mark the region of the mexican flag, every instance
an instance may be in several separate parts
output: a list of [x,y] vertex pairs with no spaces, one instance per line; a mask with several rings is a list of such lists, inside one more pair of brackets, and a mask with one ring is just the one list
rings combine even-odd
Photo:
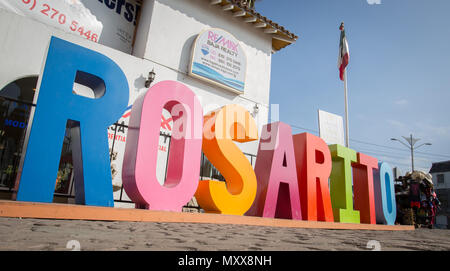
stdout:
[[340,43],[339,47],[339,51],[338,66],[340,74],[340,78],[343,82],[344,78],[344,72],[349,62],[349,51],[348,44],[345,33],[344,24],[345,23],[342,23],[339,29],[341,30]]

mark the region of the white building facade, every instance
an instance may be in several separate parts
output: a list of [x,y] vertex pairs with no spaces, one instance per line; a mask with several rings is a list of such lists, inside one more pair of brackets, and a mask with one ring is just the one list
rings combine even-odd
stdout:
[[441,203],[440,211],[438,211],[437,222],[438,225],[445,228],[449,227],[450,215],[450,204],[449,206],[450,200],[450,161],[444,161],[438,162],[432,164],[430,171],[432,178],[436,194]]
[[[228,104],[240,104],[254,116],[260,133],[263,125],[268,122],[271,67],[272,54],[295,42],[298,37],[246,6],[245,1],[223,0],[156,0],[134,1],[128,0],[68,1],[39,1],[14,1],[19,7],[12,5],[13,1],[0,0],[0,57],[0,99],[2,103],[0,125],[1,134],[0,151],[1,166],[0,191],[1,198],[9,198],[17,185],[15,176],[20,158],[30,110],[36,104],[34,95],[43,66],[50,38],[55,36],[106,55],[119,65],[127,77],[130,90],[129,108],[117,122],[108,129],[113,177],[114,197],[119,207],[129,200],[121,186],[121,170],[129,117],[129,111],[135,99],[148,89],[145,85],[151,71],[156,75],[152,85],[165,80],[178,81],[188,86],[198,97],[203,107],[204,114]],[[239,43],[246,56],[245,85],[242,92],[235,92],[216,84],[189,75],[193,45],[198,35],[206,29],[219,29],[231,34]],[[73,195],[72,184],[70,141],[69,137],[63,148],[60,167],[57,178],[56,195],[63,201]],[[165,163],[170,144],[170,114],[162,111],[162,118],[159,161],[160,169],[158,178],[164,183]],[[238,145],[254,164],[258,141]],[[202,158],[201,177],[213,178],[214,169]],[[83,86],[73,85],[76,94],[89,96],[89,90],[85,91]],[[80,29],[80,21],[90,25],[92,30]],[[13,115],[13,109],[18,109],[21,113]],[[77,14],[77,10],[83,10],[83,14]],[[72,8],[75,2],[78,9]]]

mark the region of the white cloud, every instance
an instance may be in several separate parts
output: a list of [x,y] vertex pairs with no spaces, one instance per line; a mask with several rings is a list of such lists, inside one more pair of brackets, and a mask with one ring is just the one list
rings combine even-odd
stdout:
[[404,129],[408,127],[405,123],[395,120],[391,119],[389,119],[387,120],[388,124],[389,124],[394,127],[400,129]]
[[367,3],[370,5],[377,4],[381,4],[381,0],[367,0]]
[[430,123],[418,122],[417,121],[416,126],[424,131],[427,131],[429,135],[427,136],[428,138],[432,136],[435,137],[437,136],[442,138],[446,140],[450,139],[450,125],[435,125]]
[[401,100],[395,101],[396,106],[397,105],[405,105],[409,103],[408,100],[404,99],[399,99]]

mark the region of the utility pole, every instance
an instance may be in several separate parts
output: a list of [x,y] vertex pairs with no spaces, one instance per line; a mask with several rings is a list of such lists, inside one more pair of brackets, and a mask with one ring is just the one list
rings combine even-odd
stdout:
[[412,172],[414,172],[414,150],[424,145],[433,145],[430,143],[424,143],[416,147],[415,148],[415,144],[421,139],[417,138],[413,138],[412,134],[411,133],[409,137],[401,136],[405,139],[408,144],[405,143],[400,140],[395,138],[391,138],[392,141],[397,141],[403,145],[410,149],[411,153],[411,164]]

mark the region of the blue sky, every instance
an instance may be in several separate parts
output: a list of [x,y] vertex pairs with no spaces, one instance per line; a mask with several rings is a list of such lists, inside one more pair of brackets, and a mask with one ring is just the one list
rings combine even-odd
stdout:
[[[337,63],[340,22],[344,20],[350,53],[350,62],[348,69],[350,147],[398,167],[404,172],[411,169],[410,150],[389,138],[413,135],[421,140],[416,144],[430,142],[433,146],[421,146],[415,153],[415,168],[428,171],[432,162],[450,160],[450,1],[445,0],[263,0],[256,3],[256,10],[299,36],[296,43],[274,54],[272,58],[271,92],[270,104],[279,104],[280,120],[292,125],[294,133],[309,132],[318,135],[318,109],[345,116],[343,81],[339,81]],[[381,3],[370,5],[367,1]]]

